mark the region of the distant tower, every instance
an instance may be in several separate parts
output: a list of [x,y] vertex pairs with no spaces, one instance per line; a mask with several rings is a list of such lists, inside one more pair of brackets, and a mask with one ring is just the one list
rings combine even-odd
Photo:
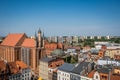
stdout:
[[39,27],[38,34],[38,47],[42,48],[41,47],[41,31]]
[[57,38],[57,50],[59,47],[58,42],[59,44],[58,35]]
[[38,41],[36,31],[35,32],[35,46],[38,47]]
[[42,48],[44,48],[45,43],[45,39],[44,41],[45,37],[44,39],[44,33],[43,31],[42,42]]

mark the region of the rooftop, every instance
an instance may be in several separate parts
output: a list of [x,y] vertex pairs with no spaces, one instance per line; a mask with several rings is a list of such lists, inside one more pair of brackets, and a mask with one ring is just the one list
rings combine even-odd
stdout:
[[87,67],[90,62],[82,62],[76,65],[76,66],[72,71],[73,73],[80,74],[80,73],[83,69],[83,68]]
[[4,71],[9,69],[11,73],[15,74],[16,73],[17,73],[22,69],[28,68],[28,66],[24,63],[22,61],[10,62],[0,61],[0,71]]
[[102,69],[98,69],[96,70],[100,73],[108,74],[111,69],[107,68],[100,68]]
[[28,38],[24,40],[21,46],[26,47],[35,47],[36,45],[36,41],[34,39]]
[[68,63],[64,63],[63,65],[58,68],[58,70],[66,71],[67,72],[71,72],[73,70],[74,66],[73,64]]
[[88,75],[89,78],[93,78],[95,71],[94,69],[93,71],[91,71]]
[[49,62],[54,60],[56,58],[51,58],[45,57],[40,60],[44,62]]
[[23,36],[25,36],[25,34],[23,33],[17,33],[13,34],[8,34],[6,38],[5,38],[1,44],[1,45],[10,46],[18,46],[18,42],[20,41]]

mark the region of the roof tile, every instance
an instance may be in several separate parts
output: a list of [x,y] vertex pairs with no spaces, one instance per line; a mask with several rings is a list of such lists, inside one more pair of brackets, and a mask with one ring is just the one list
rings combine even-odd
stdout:
[[89,78],[93,78],[95,71],[94,69],[93,71],[91,71],[88,75]]
[[21,46],[26,47],[35,47],[36,43],[35,45],[35,40],[33,39],[27,38],[29,39],[25,39],[22,44]]
[[1,44],[1,45],[12,46],[17,46],[17,44],[20,40],[25,34],[23,33],[18,33],[14,34],[15,33],[11,34],[8,34],[6,38],[5,38]]

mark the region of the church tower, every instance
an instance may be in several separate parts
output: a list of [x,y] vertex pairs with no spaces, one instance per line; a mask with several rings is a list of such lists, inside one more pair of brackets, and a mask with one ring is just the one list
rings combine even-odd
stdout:
[[41,31],[39,27],[38,34],[38,47],[41,48]]

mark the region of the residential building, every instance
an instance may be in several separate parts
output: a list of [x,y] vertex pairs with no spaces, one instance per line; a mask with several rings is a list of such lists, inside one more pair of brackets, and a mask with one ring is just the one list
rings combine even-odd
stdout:
[[63,44],[61,43],[55,43],[51,42],[53,43],[46,42],[45,44],[45,48],[44,53],[47,55],[51,55],[52,52],[56,49],[63,49]]
[[78,36],[73,36],[72,40],[74,43],[78,43]]
[[94,44],[97,45],[107,45],[111,43],[107,42],[95,41]]
[[21,61],[12,62],[0,61],[0,80],[31,80],[31,70],[26,64]]
[[99,50],[94,48],[93,47],[90,51],[91,54],[90,54],[92,61],[96,63],[96,62],[99,58],[99,54],[98,56],[99,52]]
[[114,66],[106,65],[106,66],[96,69],[92,71],[88,74],[88,77],[93,79],[94,80],[119,80],[120,78],[120,72],[119,74],[120,69],[119,68],[115,66],[114,68]]
[[[108,49],[108,46],[106,52],[105,52],[105,56],[109,56],[110,58],[115,58],[115,55],[120,55],[120,48],[115,48],[115,47],[111,48]],[[113,49],[114,48],[114,49]]]
[[[13,67],[17,66],[16,70],[18,68],[19,69],[18,73],[11,74],[9,77],[9,80],[19,80],[17,79],[24,80],[31,80],[31,69],[27,67],[28,66],[19,61],[16,61],[16,65],[13,64],[11,67],[15,66]],[[10,64],[11,64],[11,63],[10,62]]]
[[39,70],[39,77],[40,77],[44,80],[51,80],[55,79],[56,80],[55,78],[57,78],[57,76],[56,72],[57,68],[63,64],[64,62],[64,60],[59,58],[52,58],[44,57],[46,58],[42,58],[40,61]]
[[90,62],[84,62],[83,60],[83,62],[76,64],[75,67],[71,72],[71,79],[69,80],[89,80],[87,79],[91,80],[91,79],[87,77],[89,72],[93,71],[92,70],[92,66]]
[[104,57],[97,60],[97,65],[102,65],[111,64],[116,66],[120,66],[120,60],[118,60],[112,59],[108,57]]
[[88,52],[85,52],[78,54],[78,62],[89,61],[91,61],[90,57],[91,59],[91,54]]
[[70,77],[70,72],[74,69],[74,65],[73,64],[65,63],[63,65],[58,68],[57,74],[58,76],[57,75],[57,80],[71,80]]

